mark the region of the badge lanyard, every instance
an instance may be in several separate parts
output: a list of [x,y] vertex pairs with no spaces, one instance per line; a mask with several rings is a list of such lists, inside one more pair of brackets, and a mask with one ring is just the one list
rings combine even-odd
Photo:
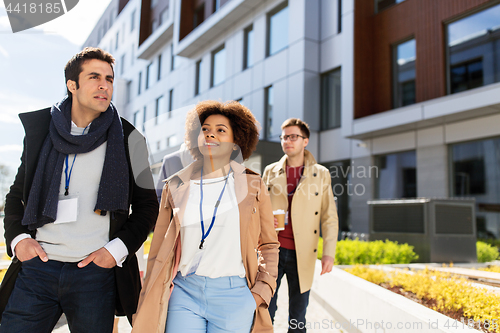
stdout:
[[232,169],[230,168],[228,174],[228,176],[226,177],[224,185],[219,197],[215,205],[212,219],[209,228],[205,234],[204,226],[202,206],[203,202],[203,167],[201,168],[200,189],[200,217],[202,233],[202,238],[199,247],[200,250],[203,249],[203,245],[205,240],[208,236],[211,231],[215,221],[217,210],[226,187],[228,181],[229,175]]
[[[69,195],[69,185],[72,171],[76,158],[77,154],[75,154],[72,163],[70,171],[69,169],[69,173],[68,175],[69,159],[69,155],[66,155],[65,162],[65,191],[64,195],[67,196]],[[84,128],[84,129],[81,135],[84,135],[86,130],[90,124]]]

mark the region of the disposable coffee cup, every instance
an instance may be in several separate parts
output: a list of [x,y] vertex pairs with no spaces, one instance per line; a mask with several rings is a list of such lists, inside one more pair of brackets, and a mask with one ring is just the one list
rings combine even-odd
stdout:
[[276,231],[280,231],[285,229],[285,211],[283,210],[275,210],[274,212],[273,210],[274,217],[277,218],[278,224],[278,225],[275,229]]

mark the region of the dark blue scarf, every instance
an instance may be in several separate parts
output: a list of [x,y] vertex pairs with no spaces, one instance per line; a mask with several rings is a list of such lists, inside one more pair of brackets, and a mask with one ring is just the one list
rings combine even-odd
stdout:
[[129,172],[125,151],[123,131],[120,118],[113,104],[103,113],[91,123],[88,134],[77,136],[71,135],[71,112],[72,100],[66,97],[59,103],[53,106],[51,110],[51,121],[48,134],[41,149],[22,224],[33,230],[56,220],[60,186],[64,161],[67,155],[88,153],[107,141],[106,153],[100,181],[95,211],[104,216],[107,211],[114,212],[128,212]]

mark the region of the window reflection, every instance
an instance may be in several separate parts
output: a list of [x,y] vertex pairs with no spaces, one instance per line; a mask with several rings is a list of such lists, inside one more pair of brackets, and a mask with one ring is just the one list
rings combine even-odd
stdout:
[[476,200],[476,214],[478,238],[500,238],[500,138],[484,140],[451,145],[452,186],[452,196],[465,197],[474,197]]
[[455,93],[479,87],[500,81],[500,59],[498,56],[500,53],[500,4],[452,23],[447,26],[447,31],[449,78],[449,93]]
[[243,69],[246,69],[253,66],[254,60],[253,61],[254,44],[254,40],[253,25],[245,29],[244,34],[244,52]]
[[341,69],[339,68],[321,76],[321,124],[322,130],[336,128],[341,126]]
[[265,89],[265,102],[266,100],[265,109],[265,118],[264,139],[270,139],[273,135],[272,127],[273,125],[273,117],[274,97],[273,86],[270,86]]
[[280,6],[268,15],[268,56],[272,55],[280,51],[288,46],[288,7],[286,2],[285,4]]
[[394,57],[395,62],[394,65],[394,107],[400,107],[413,104],[416,102],[415,86],[416,70],[415,72],[416,54],[416,44],[415,39],[412,39],[396,46],[394,52],[395,52]]
[[378,177],[376,180],[376,198],[381,199],[413,198],[417,196],[416,169],[416,151],[405,152],[376,156],[376,165],[378,169]]
[[218,85],[223,82],[224,82],[225,78],[225,69],[226,61],[225,50],[224,45],[212,53],[212,75],[211,86],[213,87]]

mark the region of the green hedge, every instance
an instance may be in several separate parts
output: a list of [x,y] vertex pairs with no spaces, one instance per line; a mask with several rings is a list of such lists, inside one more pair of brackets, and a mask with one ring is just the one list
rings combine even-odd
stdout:
[[[367,242],[356,240],[350,240],[346,240],[338,241],[335,258],[335,265],[342,265],[365,264],[400,264],[409,263],[418,259],[418,255],[414,253],[413,246],[406,244],[399,244],[390,240],[382,241],[377,241]],[[476,245],[478,262],[489,262],[500,258],[500,254],[498,248],[481,241],[477,241]],[[318,259],[321,259],[323,250],[323,239],[320,237],[318,245]]]
[[477,258],[478,262],[487,262],[495,260],[499,258],[499,251],[497,247],[486,243],[481,241],[477,241],[476,245],[477,253]]
[[[399,244],[390,240],[380,241],[382,240],[367,242],[356,240],[348,240],[337,241],[337,245],[335,259],[335,264],[340,265],[367,264],[400,264],[409,263],[418,259],[418,255],[413,250],[413,246],[406,244]],[[318,259],[321,259],[323,247],[323,239],[320,238],[318,246]]]

